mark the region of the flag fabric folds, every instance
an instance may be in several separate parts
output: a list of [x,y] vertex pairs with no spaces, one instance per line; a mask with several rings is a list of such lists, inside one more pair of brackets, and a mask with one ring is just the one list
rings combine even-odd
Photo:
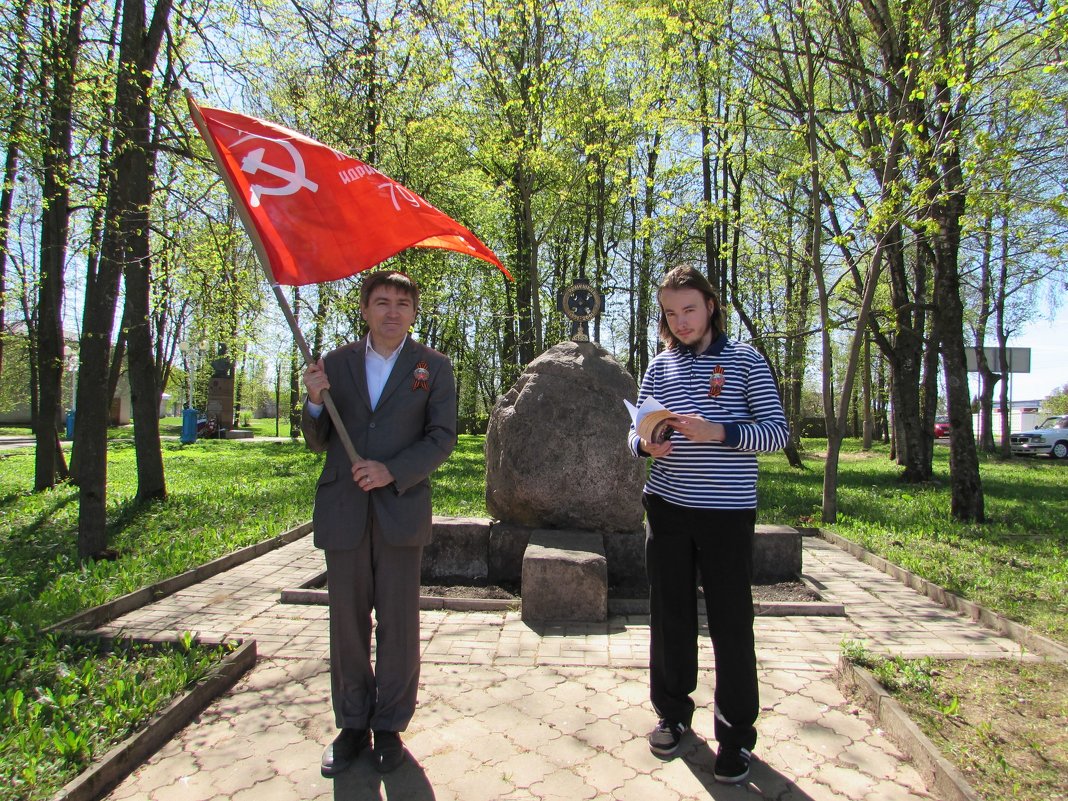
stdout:
[[370,268],[409,247],[448,249],[487,261],[512,278],[497,257],[472,232],[425,201],[420,196],[370,166],[303,135],[268,122],[224,110],[199,106],[187,95],[191,115],[219,167],[273,283],[294,286],[338,280]]

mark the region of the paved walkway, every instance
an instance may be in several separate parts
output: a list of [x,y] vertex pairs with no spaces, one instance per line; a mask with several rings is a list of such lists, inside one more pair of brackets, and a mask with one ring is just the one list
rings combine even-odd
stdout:
[[842,640],[859,640],[875,651],[909,656],[992,657],[1020,656],[1019,646],[946,610],[821,539],[804,539],[804,573],[822,587],[828,600],[844,602],[848,617],[760,617],[756,625],[762,708],[756,757],[748,786],[721,786],[712,779],[711,647],[702,637],[698,711],[681,759],[663,763],[649,753],[644,736],[655,721],[647,696],[648,628],[644,616],[614,617],[606,623],[529,628],[516,613],[422,612],[423,665],[419,709],[404,739],[411,757],[395,774],[379,777],[366,755],[337,780],[322,779],[318,767],[322,749],[336,734],[330,712],[326,607],[282,605],[278,596],[324,570],[323,559],[308,537],[114,621],[105,631],[144,635],[192,630],[206,637],[256,637],[260,660],[254,669],[112,793],[114,801],[233,801],[401,799],[408,801],[559,799],[673,800],[678,799],[776,799],[780,801],[887,801],[932,797],[906,758],[874,725],[872,715],[841,694],[832,678]]

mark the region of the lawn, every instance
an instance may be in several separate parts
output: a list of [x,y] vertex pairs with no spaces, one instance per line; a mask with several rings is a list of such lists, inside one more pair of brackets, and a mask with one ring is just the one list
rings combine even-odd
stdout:
[[851,661],[866,668],[888,689],[926,736],[961,773],[982,799],[1010,798],[1025,801],[1054,801],[1068,798],[1068,665],[1054,662],[905,659],[874,656],[855,643],[847,643],[844,652]]
[[[0,617],[8,626],[0,634],[0,715],[10,722],[0,743],[0,798],[46,798],[92,753],[100,753],[108,738],[87,739],[111,717],[124,723],[109,735],[119,739],[149,713],[151,704],[77,694],[70,686],[69,676],[109,676],[95,684],[128,686],[129,676],[174,675],[177,679],[150,695],[163,699],[192,679],[183,667],[147,668],[146,656],[68,654],[62,641],[40,637],[39,629],[78,612],[286,530],[310,518],[313,491],[323,457],[288,439],[288,425],[279,427],[284,441],[274,443],[274,419],[252,422],[256,440],[202,440],[187,446],[178,442],[181,420],[161,420],[168,500],[139,506],[133,502],[136,480],[131,428],[113,429],[109,454],[109,540],[119,559],[82,565],[76,560],[77,488],[65,484],[45,493],[32,494],[33,449],[0,450]],[[843,452],[839,485],[839,520],[830,529],[951,590],[1068,644],[1068,466],[1057,462],[983,459],[982,468],[988,523],[978,525],[950,521],[947,450],[936,447],[934,481],[919,487],[902,484],[884,446],[865,453],[850,441]],[[805,442],[803,471],[791,468],[780,453],[761,457],[761,522],[818,526],[825,442]],[[485,516],[483,436],[461,436],[455,453],[434,477],[435,513],[452,516]],[[32,728],[26,719],[29,695],[47,687],[71,709]],[[203,655],[184,658],[199,666]]]
[[823,526],[960,595],[1068,644],[1068,479],[1068,464],[1044,459],[1014,459],[1009,461],[980,457],[987,521],[983,524],[958,523],[950,519],[948,448],[935,447],[934,480],[922,486],[904,485],[898,478],[900,471],[889,459],[884,445],[865,454],[854,440],[846,443],[840,468],[838,522],[830,526],[819,523],[825,441],[806,441],[803,472],[789,467],[782,453],[761,457],[760,516],[763,522]]

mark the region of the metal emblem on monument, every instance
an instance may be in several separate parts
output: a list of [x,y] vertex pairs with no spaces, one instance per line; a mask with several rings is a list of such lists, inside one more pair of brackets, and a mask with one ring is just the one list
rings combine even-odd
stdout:
[[571,340],[577,342],[590,342],[589,321],[597,319],[603,309],[603,294],[587,280],[583,272],[576,281],[559,292],[558,299],[558,308],[571,322]]

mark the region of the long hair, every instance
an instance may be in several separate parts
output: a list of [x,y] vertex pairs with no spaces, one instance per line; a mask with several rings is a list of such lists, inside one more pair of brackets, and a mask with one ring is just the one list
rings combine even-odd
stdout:
[[[705,275],[691,266],[685,265],[672,268],[660,282],[657,292],[658,304],[662,291],[671,290],[696,289],[707,299],[711,299],[714,304],[710,319],[711,326],[716,335],[714,339],[725,333],[725,322],[721,304],[718,296]],[[666,349],[674,349],[681,344],[670,329],[661,303],[658,327],[658,335]]]
[[381,286],[391,286],[412,298],[414,308],[418,311],[419,305],[420,291],[417,283],[405,273],[395,270],[379,270],[371,273],[363,280],[360,290],[360,307],[366,307],[370,296],[374,289]]

